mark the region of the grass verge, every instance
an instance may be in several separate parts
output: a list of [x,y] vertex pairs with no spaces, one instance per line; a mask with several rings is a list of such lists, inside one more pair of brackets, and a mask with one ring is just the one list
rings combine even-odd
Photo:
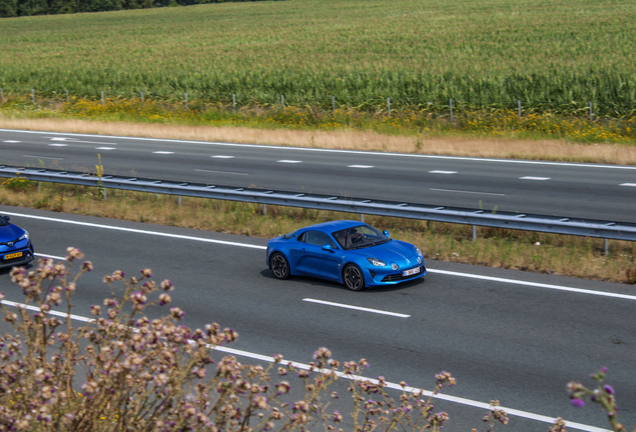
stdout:
[[[609,256],[603,255],[603,240],[598,239],[479,227],[477,240],[472,242],[472,228],[468,226],[406,219],[367,216],[364,221],[381,229],[389,229],[392,237],[419,245],[427,260],[438,260],[562,275],[624,283],[636,283],[636,244],[631,242],[609,241]],[[4,180],[0,192],[0,204],[172,226],[268,238],[311,224],[335,219],[358,219],[359,215],[269,205],[265,215],[261,205],[235,202],[183,197],[179,206],[176,196],[152,194],[108,189],[107,199],[103,199],[96,188],[41,183],[39,193],[36,182],[17,179]]]

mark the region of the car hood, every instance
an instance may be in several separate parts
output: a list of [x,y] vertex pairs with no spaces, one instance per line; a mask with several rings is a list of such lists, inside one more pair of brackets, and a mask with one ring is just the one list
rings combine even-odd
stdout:
[[409,259],[418,256],[413,245],[409,243],[397,240],[392,240],[384,244],[360,249],[355,249],[348,252],[353,253],[367,258],[372,257],[384,261],[399,261],[405,259]]
[[10,224],[10,225],[0,227],[0,242],[4,242],[9,241],[16,240],[26,232],[15,225]]

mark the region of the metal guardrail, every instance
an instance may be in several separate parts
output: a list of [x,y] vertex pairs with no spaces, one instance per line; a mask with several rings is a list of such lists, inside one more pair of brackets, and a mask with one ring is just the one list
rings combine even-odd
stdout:
[[107,175],[100,178],[93,174],[77,172],[0,165],[0,177],[21,177],[31,180],[155,193],[295,207],[394,217],[398,217],[442,222],[571,235],[630,241],[636,241],[636,223],[596,220],[497,211],[496,213],[483,210],[402,202],[397,202],[272,190],[215,185]]

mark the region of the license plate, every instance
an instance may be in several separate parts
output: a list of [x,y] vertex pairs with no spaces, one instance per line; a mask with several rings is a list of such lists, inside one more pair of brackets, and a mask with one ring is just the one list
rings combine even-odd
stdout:
[[21,257],[23,254],[23,252],[17,252],[15,253],[4,255],[4,260],[8,260],[14,258]]
[[421,269],[419,267],[412,269],[403,271],[402,275],[405,277],[413,275],[419,273]]

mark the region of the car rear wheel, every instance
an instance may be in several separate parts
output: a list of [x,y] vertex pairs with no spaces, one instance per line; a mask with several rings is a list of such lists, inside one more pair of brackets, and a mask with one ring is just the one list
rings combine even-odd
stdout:
[[353,291],[361,291],[365,286],[364,278],[362,273],[359,267],[353,264],[351,264],[346,266],[343,272],[343,279],[345,286],[349,289]]
[[289,264],[287,260],[283,254],[276,252],[270,258],[270,268],[274,275],[278,279],[287,279],[290,274]]

